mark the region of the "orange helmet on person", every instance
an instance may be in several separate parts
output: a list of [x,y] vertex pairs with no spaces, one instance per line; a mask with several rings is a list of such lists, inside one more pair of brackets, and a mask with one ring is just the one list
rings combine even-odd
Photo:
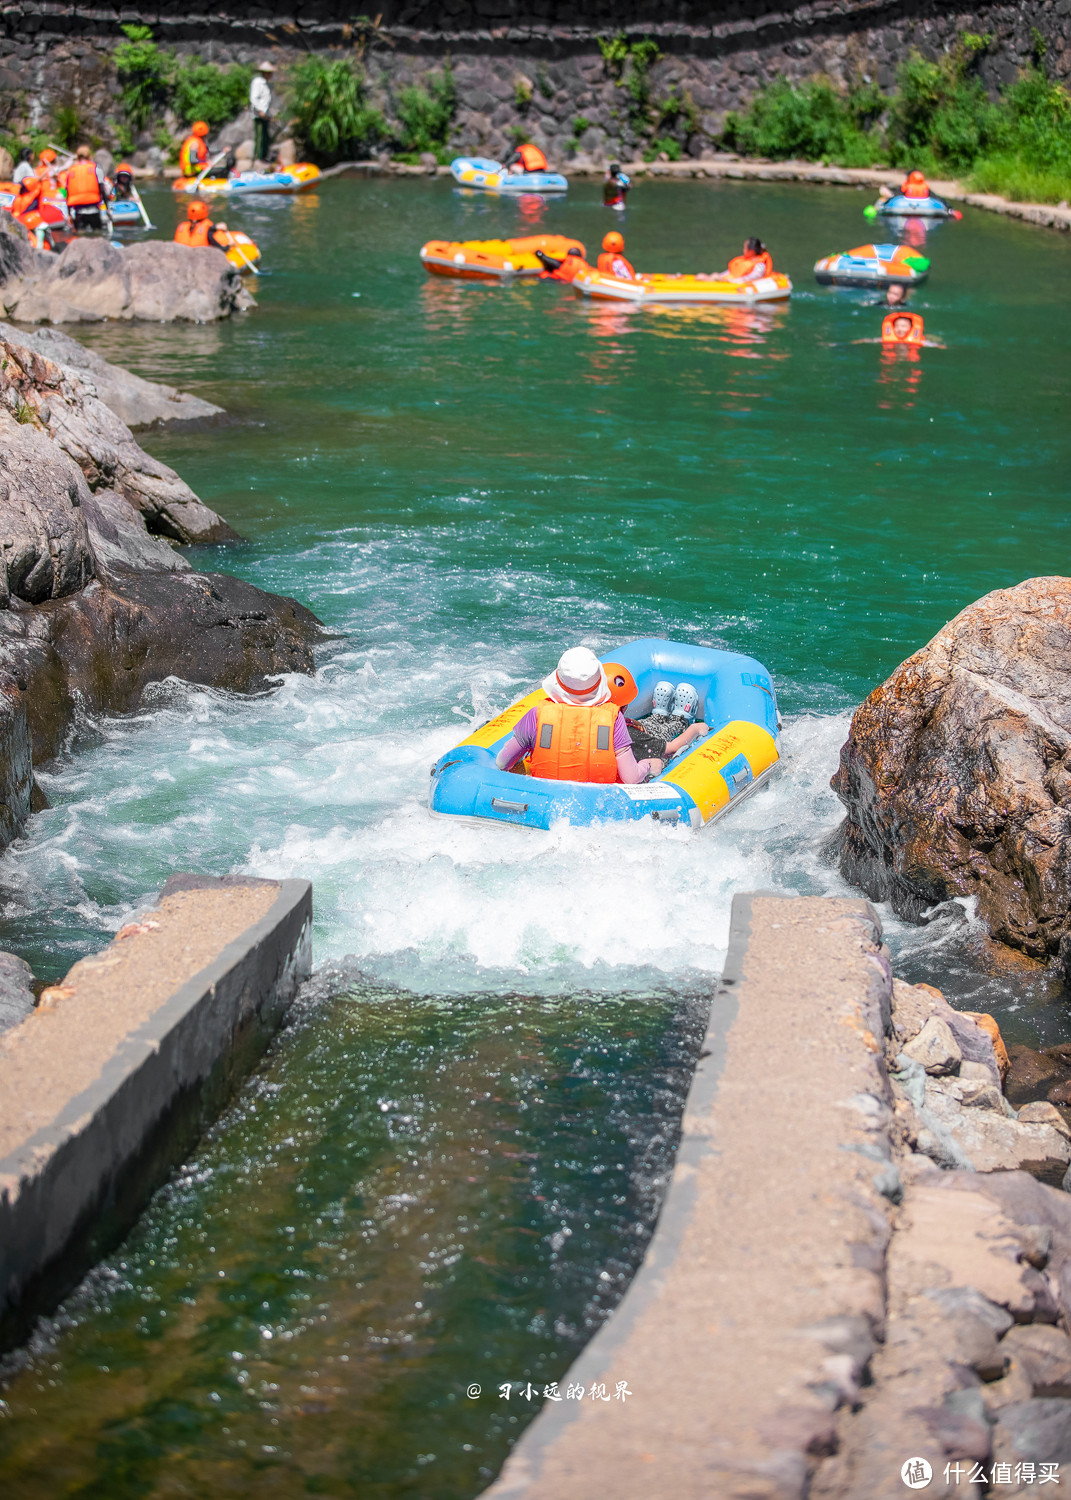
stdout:
[[611,702],[623,709],[636,698],[638,691],[637,685],[631,672],[621,664],[613,662],[606,662],[603,667],[610,691]]
[[208,217],[208,207],[202,200],[194,200],[189,205],[187,211],[187,216],[190,221],[197,222]]
[[116,177],[123,174],[133,177],[133,169],[130,164],[124,162],[120,162],[115,169]]
[[923,173],[916,169],[908,173],[907,182],[923,183],[925,180]]
[[56,162],[57,158],[56,152],[50,148],[44,148],[39,155],[39,159],[42,163],[51,164]]
[[201,137],[207,137],[209,133],[209,126],[204,120],[197,120],[192,123],[191,127],[191,134]]
[[609,253],[622,253],[625,248],[625,242],[623,237],[619,232],[611,231],[604,236],[602,243],[602,248]]

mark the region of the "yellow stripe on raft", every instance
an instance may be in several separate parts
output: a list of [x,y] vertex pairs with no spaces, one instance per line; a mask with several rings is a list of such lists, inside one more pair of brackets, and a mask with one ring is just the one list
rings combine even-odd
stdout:
[[531,708],[546,700],[547,693],[540,687],[504,710],[474,732],[457,747],[469,746],[485,748],[489,748],[509,732]]
[[695,803],[705,823],[730,802],[730,791],[720,771],[741,754],[746,758],[754,779],[778,761],[779,756],[775,740],[764,728],[748,721],[733,721],[702,742],[699,748],[688,755],[680,766],[662,777],[661,781],[676,785],[690,796]]

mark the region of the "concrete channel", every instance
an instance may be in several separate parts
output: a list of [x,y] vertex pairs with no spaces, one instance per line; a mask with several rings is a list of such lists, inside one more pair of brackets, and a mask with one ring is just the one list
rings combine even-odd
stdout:
[[153,1192],[186,1156],[263,1051],[311,966],[312,890],[308,881],[175,875],[163,886],[157,907],[120,931],[108,948],[75,964],[61,983],[46,990],[33,1014],[0,1038],[0,1350],[24,1340],[38,1316],[52,1311],[93,1265],[122,1239]]

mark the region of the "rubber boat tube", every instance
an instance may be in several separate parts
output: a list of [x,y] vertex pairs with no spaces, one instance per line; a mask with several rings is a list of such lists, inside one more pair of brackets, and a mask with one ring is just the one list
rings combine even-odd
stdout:
[[[42,224],[49,228],[65,226],[69,221],[66,197],[55,188],[49,188],[39,197],[37,210]],[[18,186],[11,181],[0,181],[0,209],[10,211],[19,191]]]
[[628,280],[593,271],[580,273],[574,278],[573,285],[581,295],[599,300],[623,302],[639,305],[668,304],[710,304],[751,306],[759,303],[786,300],[791,296],[792,284],[787,275],[778,273],[747,283],[731,279],[700,278],[693,275],[651,274]]
[[930,262],[909,245],[869,244],[820,259],[815,265],[815,277],[819,284],[878,288],[897,283],[906,287],[919,284],[927,279]]
[[625,711],[629,718],[642,718],[652,710],[654,684],[662,680],[691,682],[700,696],[698,715],[712,731],[674,758],[657,778],[638,786],[545,780],[497,768],[496,757],[523,715],[547,697],[541,687],[530,692],[474,731],[432,766],[429,805],[432,814],[547,829],[562,821],[579,827],[602,822],[630,822],[645,818],[699,828],[715,820],[773,774],[779,761],[779,717],[771,675],[757,660],[738,653],[651,638],[637,640],[603,654],[602,659],[626,666],[637,682],[637,696]]
[[436,275],[466,279],[497,281],[540,275],[545,268],[534,252],[539,250],[556,259],[564,259],[570,249],[575,249],[586,259],[585,246],[578,240],[556,235],[537,235],[518,239],[458,242],[430,241],[423,246],[420,253],[425,269]]
[[146,227],[139,206],[135,201],[123,199],[109,202],[107,206],[110,216],[115,227]]
[[897,194],[890,198],[882,200],[874,205],[876,212],[884,216],[947,218],[953,216],[953,211],[944,201],[932,196],[924,198],[910,198],[902,194]]
[[483,158],[457,157],[450,163],[450,171],[459,185],[483,190],[515,193],[551,193],[568,191],[568,181],[563,175],[549,172],[522,173],[518,174],[509,173],[501,163]]
[[311,163],[298,163],[291,167],[268,173],[246,171],[226,177],[206,177],[200,181],[195,177],[179,177],[173,184],[173,191],[212,196],[235,196],[264,193],[293,194],[312,187],[320,177],[320,169]]

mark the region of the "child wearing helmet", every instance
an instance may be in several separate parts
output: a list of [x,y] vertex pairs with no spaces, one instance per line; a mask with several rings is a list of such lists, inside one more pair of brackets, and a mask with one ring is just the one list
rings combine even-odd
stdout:
[[597,268],[602,274],[625,280],[636,280],[635,270],[624,255],[625,243],[623,236],[619,232],[611,231],[604,236],[602,243],[603,252],[598,257]]
[[[213,247],[223,249],[216,238],[216,227],[208,216],[208,207],[202,200],[194,199],[187,207],[187,219],[177,227],[174,237],[175,242],[195,248]],[[221,224],[220,229],[226,227]]]
[[129,163],[122,162],[116,167],[114,182],[114,197],[117,202],[134,200],[133,170]]
[[195,178],[208,166],[210,158],[206,139],[209,133],[209,126],[205,121],[200,120],[193,122],[188,137],[183,141],[179,155],[180,173],[187,178]]

